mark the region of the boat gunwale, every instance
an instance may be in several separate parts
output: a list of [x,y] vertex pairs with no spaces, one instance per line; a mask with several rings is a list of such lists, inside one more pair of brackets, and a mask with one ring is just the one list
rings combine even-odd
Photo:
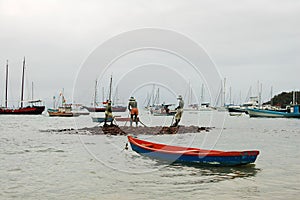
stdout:
[[[164,153],[169,154],[173,154],[189,156],[206,157],[206,156],[211,157],[222,157],[243,156],[255,156],[259,155],[259,151],[257,150],[236,151],[229,151],[211,150],[207,150],[198,148],[186,147],[167,145],[156,143],[151,142],[138,139],[128,135],[128,139],[130,143],[132,143],[137,146],[148,151]],[[175,150],[159,148],[157,147],[165,147],[169,148],[182,149],[180,150]],[[156,149],[153,145],[157,146]]]

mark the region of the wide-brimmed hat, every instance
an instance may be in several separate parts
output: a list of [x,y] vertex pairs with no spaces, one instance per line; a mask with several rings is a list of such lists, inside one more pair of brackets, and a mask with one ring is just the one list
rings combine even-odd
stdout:
[[129,101],[135,101],[135,98],[134,97],[130,97]]
[[178,99],[182,99],[182,96],[180,95],[176,98]]

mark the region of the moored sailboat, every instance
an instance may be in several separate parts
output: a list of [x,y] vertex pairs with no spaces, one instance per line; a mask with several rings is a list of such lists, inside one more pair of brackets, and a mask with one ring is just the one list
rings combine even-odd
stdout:
[[[21,96],[21,104],[19,108],[8,108],[8,62],[7,60],[6,69],[6,81],[5,100],[5,105],[4,107],[0,107],[0,114],[22,115],[36,115],[40,114],[45,110],[45,106],[39,104],[43,103],[42,102],[41,100],[36,100],[24,101],[24,86],[25,66],[25,59],[24,57],[23,64],[22,77]],[[25,107],[23,106],[26,101],[29,105]]]
[[[101,106],[98,104],[97,99],[97,81],[96,79],[95,86],[94,97],[93,101],[92,106],[81,106],[90,112],[105,112],[106,107],[104,106],[108,103],[104,101],[103,101]],[[125,112],[127,108],[126,106],[114,105],[112,107],[112,111],[115,112]],[[110,83],[109,98],[111,101],[112,91],[112,76],[110,79]]]

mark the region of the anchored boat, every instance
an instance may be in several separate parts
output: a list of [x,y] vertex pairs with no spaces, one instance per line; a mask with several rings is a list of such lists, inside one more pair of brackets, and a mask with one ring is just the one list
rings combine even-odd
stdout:
[[252,108],[254,109],[247,109],[248,113],[250,117],[261,117],[278,118],[300,118],[299,105],[295,105],[287,112],[277,111],[273,110],[259,109]]
[[250,163],[254,163],[256,159],[260,152],[256,150],[240,151],[230,151],[208,150],[196,148],[184,147],[161,144],[151,142],[131,137],[133,136],[128,136],[128,140],[130,144],[132,149],[138,153],[146,156],[158,159],[171,161],[174,162],[184,162],[208,165],[225,166],[230,166],[245,165]]
[[[7,114],[12,115],[10,114],[17,115],[38,115],[42,113],[45,109],[45,106],[40,104],[43,102],[40,100],[36,100],[24,101],[24,86],[25,66],[25,57],[23,61],[22,76],[21,96],[21,106],[17,108],[8,108],[8,62],[7,60],[6,69],[6,81],[5,100],[5,105],[4,107],[0,107],[0,114]],[[24,107],[24,102],[26,102],[30,105],[25,107]]]

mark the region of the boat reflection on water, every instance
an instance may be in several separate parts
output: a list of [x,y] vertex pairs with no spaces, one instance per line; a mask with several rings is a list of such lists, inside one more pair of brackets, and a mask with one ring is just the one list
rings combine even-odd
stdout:
[[[173,163],[166,166],[164,171],[165,173],[161,177],[177,177],[175,176],[186,177],[182,183],[192,181],[194,183],[202,184],[200,183],[218,182],[233,179],[239,178],[243,178],[254,177],[257,173],[261,171],[261,169],[255,167],[255,164],[250,164],[241,166],[229,167],[224,167],[219,166],[219,167],[203,165],[199,165],[188,163]],[[164,164],[163,162],[159,161],[157,165]],[[193,177],[193,179],[190,178]]]

